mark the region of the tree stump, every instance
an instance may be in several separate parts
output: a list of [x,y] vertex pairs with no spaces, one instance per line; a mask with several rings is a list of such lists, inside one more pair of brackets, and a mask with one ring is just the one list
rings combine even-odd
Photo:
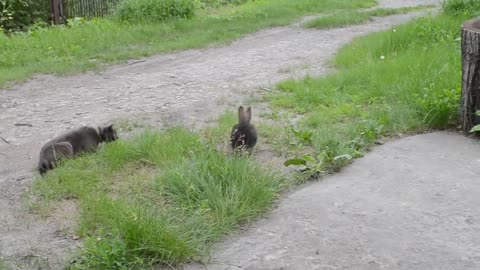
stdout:
[[60,24],[60,0],[50,0],[51,16],[52,22],[55,26],[56,25]]
[[475,114],[480,108],[480,19],[478,18],[465,22],[462,28],[462,42],[461,46],[462,58],[462,94],[460,107],[459,111],[460,115],[461,126],[464,132],[469,132],[472,127],[480,123],[480,117]]

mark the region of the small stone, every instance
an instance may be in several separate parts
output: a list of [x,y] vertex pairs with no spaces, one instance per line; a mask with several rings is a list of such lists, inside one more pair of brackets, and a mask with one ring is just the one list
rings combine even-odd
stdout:
[[22,126],[33,127],[33,125],[29,123],[16,123],[13,125],[18,126]]

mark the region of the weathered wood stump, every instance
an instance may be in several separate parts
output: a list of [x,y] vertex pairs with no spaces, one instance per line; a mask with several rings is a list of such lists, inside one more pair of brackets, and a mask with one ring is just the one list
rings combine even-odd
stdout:
[[60,24],[60,0],[50,0],[51,15],[52,23],[56,25]]
[[469,132],[472,127],[480,123],[480,117],[475,114],[480,108],[480,18],[478,18],[465,22],[462,28],[462,42],[461,46],[462,56],[462,94],[459,114],[460,112],[460,121],[463,131]]

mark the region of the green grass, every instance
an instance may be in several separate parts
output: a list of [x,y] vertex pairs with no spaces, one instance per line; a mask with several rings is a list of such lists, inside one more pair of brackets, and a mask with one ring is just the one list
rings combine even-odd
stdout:
[[48,173],[46,178],[35,182],[34,191],[41,199],[36,202],[36,207],[48,209],[50,205],[65,199],[75,199],[80,207],[78,234],[85,238],[85,245],[72,269],[144,269],[159,263],[171,265],[204,258],[215,241],[239,225],[257,217],[270,207],[285,183],[270,170],[259,166],[248,157],[231,156],[215,150],[215,145],[200,139],[198,135],[181,128],[173,128],[163,132],[148,131],[131,140],[121,140],[107,145],[96,153],[65,162],[62,166]]
[[102,67],[106,63],[113,63],[121,60],[151,55],[156,53],[202,47],[206,45],[231,41],[243,35],[268,27],[288,24],[306,14],[331,11],[341,9],[351,9],[369,7],[375,4],[375,0],[300,0],[296,1],[284,0],[263,0],[246,3],[240,6],[232,6],[215,9],[208,9],[191,19],[181,19],[163,23],[126,24],[107,19],[99,19],[83,23],[76,23],[72,28],[62,27],[55,27],[47,29],[40,29],[8,38],[0,33],[0,87],[10,81],[24,80],[36,73],[49,73],[64,74]]
[[472,17],[478,17],[480,14],[480,1],[474,0],[447,0],[443,1],[443,9],[446,14],[459,16]]
[[317,29],[331,28],[350,25],[359,24],[367,22],[371,20],[371,16],[365,12],[338,12],[331,15],[326,15],[313,20],[309,21],[305,23],[305,27],[310,28],[319,28]]
[[351,158],[359,156],[381,137],[420,132],[448,127],[455,123],[459,101],[461,76],[459,30],[466,16],[441,15],[436,17],[425,17],[387,31],[356,39],[353,43],[343,48],[332,62],[339,71],[325,77],[315,78],[307,77],[302,80],[290,80],[282,82],[278,85],[279,91],[269,96],[269,102],[275,110],[287,110],[294,114],[301,114],[302,118],[296,128],[306,134],[307,145],[312,148],[311,155],[307,157],[297,156],[297,164],[302,163],[308,167],[315,167],[317,171],[336,171],[346,164]]
[[6,270],[10,269],[8,268],[6,263],[4,262],[3,258],[0,258],[0,270]]
[[373,17],[390,16],[390,15],[401,14],[433,7],[430,5],[420,5],[420,6],[397,8],[380,8],[369,11],[357,11],[351,10],[335,12],[333,14],[320,17],[316,19],[310,21],[305,24],[305,27],[310,28],[319,28],[317,29],[329,28],[359,24],[367,22],[373,19]]

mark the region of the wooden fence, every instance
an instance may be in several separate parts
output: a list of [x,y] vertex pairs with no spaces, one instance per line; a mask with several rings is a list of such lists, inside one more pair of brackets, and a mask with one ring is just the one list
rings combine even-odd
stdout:
[[56,24],[65,23],[66,19],[70,18],[81,17],[87,18],[102,17],[110,14],[115,6],[117,4],[122,0],[51,0],[52,21]]

